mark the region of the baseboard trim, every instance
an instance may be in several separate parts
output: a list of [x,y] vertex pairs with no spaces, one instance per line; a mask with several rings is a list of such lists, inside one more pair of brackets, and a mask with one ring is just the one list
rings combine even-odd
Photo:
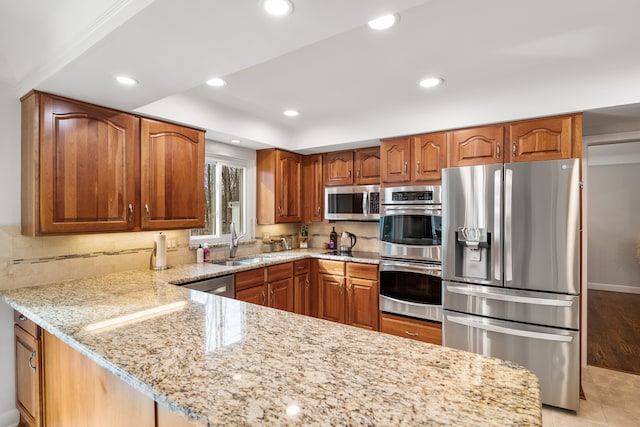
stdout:
[[0,427],[16,427],[18,424],[20,419],[19,417],[19,413],[17,409],[13,409],[6,412],[0,414]]
[[588,290],[598,290],[615,292],[636,294],[640,294],[640,287],[629,286],[623,285],[605,284],[601,283],[588,282]]

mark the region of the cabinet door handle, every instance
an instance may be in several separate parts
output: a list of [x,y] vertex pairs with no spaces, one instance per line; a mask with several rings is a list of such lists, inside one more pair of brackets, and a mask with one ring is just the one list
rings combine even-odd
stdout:
[[348,177],[351,177],[351,169],[348,169]]
[[421,173],[420,168],[420,161],[417,161],[416,168],[416,174],[420,175],[419,174]]
[[274,290],[272,289],[270,289],[271,298],[271,302],[273,305],[274,301]]
[[517,157],[518,153],[517,155],[517,143],[514,139],[514,141],[512,141],[513,151],[513,157]]
[[27,319],[24,315],[20,315],[18,318],[18,320],[23,321],[27,320]]
[[500,150],[501,149],[500,144],[497,144],[496,149],[496,158],[498,158],[499,159],[501,155]]
[[305,280],[306,286],[307,290],[308,289],[310,285],[310,283],[308,279]]
[[34,372],[36,371],[36,367],[32,365],[32,359],[36,356],[36,352],[34,351],[33,350],[28,361],[29,367],[31,368],[32,372]]
[[278,215],[281,216],[282,216],[282,209],[280,205],[278,208]]
[[411,332],[409,331],[405,331],[405,335],[406,334],[410,336],[419,336],[419,334],[417,333]]
[[261,292],[262,298],[262,305],[264,306],[266,303],[266,296],[264,290]]
[[145,203],[145,220],[147,220],[147,222],[150,218],[150,210],[148,204]]
[[358,170],[357,173],[357,177],[360,178],[360,170]]
[[321,207],[319,205],[317,208],[317,214],[319,215],[321,211]]
[[130,203],[128,206],[129,211],[128,222],[132,222],[133,218],[133,205]]
[[404,174],[406,177],[407,173],[407,169],[408,163],[406,162],[404,162]]

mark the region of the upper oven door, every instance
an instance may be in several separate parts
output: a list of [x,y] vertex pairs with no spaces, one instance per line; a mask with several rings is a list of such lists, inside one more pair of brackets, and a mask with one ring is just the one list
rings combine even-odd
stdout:
[[381,256],[435,261],[441,261],[442,257],[441,249],[442,227],[442,220],[441,207],[437,205],[383,205],[380,221]]
[[330,220],[346,220],[369,221],[376,221],[380,218],[379,211],[379,186],[362,186],[328,187],[325,188],[325,219]]

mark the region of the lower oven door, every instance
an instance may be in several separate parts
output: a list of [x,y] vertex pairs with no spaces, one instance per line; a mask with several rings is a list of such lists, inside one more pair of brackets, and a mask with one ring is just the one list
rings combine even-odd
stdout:
[[442,321],[442,289],[441,266],[436,264],[391,260],[382,260],[380,264],[380,311],[417,318],[440,322]]

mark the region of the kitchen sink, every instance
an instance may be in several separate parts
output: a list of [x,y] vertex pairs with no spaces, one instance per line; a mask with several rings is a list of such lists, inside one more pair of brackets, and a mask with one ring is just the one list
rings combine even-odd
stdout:
[[243,266],[255,264],[263,262],[269,259],[268,257],[260,256],[251,257],[242,259],[224,260],[211,262],[214,264],[224,266]]

